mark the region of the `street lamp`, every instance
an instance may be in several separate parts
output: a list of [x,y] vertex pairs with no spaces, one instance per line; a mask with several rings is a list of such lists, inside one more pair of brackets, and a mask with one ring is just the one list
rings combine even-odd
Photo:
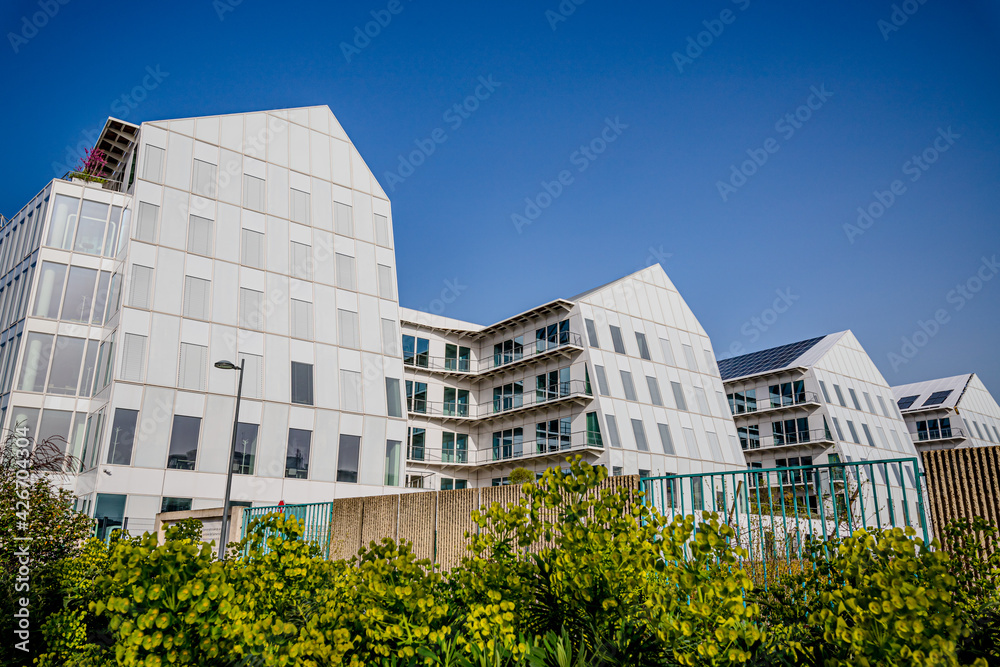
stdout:
[[239,370],[238,386],[230,452],[228,460],[228,466],[226,486],[224,501],[224,510],[222,520],[222,531],[220,536],[219,553],[219,560],[224,560],[226,550],[231,508],[231,498],[230,500],[237,437],[237,433],[244,367],[245,360],[241,360],[239,367],[230,361],[222,360],[213,364],[216,368],[224,370]]

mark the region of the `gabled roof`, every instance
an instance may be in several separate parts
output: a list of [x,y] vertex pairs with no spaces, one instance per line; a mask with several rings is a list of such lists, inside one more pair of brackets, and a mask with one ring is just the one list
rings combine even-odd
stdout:
[[964,374],[955,376],[930,380],[892,387],[894,397],[902,413],[910,413],[928,410],[953,408],[957,406],[974,374]]
[[731,358],[717,360],[721,377],[724,382],[767,373],[770,374],[792,369],[806,369],[818,362],[848,331],[843,331],[783,345]]

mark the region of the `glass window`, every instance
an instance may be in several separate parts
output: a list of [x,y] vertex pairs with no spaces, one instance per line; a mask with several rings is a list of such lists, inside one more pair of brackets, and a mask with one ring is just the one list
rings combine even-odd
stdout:
[[839,404],[843,407],[848,407],[845,400],[841,389],[839,385],[833,384],[835,391]]
[[424,461],[426,431],[422,428],[408,427],[407,434],[407,458],[411,460]]
[[95,286],[99,272],[95,269],[90,269],[77,266],[70,266],[69,277],[66,288],[66,292],[61,314],[61,319],[76,322],[90,323]]
[[604,366],[599,366],[594,363],[594,371],[597,375],[597,391],[599,391],[602,396],[609,396],[612,394],[608,390],[608,377],[604,372]]
[[189,223],[187,251],[191,253],[209,256],[212,255],[213,241],[213,221],[199,216],[191,215],[189,219]]
[[663,353],[665,362],[669,365],[676,366],[672,351],[671,345],[669,340],[665,338],[660,338],[661,349]]
[[585,325],[588,336],[589,345],[593,348],[599,348],[599,341],[594,320],[590,319],[585,319]]
[[337,280],[336,286],[341,289],[356,290],[356,279],[355,258],[350,256],[339,253],[335,253],[335,261]]
[[825,402],[830,403],[830,397],[826,386],[824,381],[820,380],[819,383]]
[[312,280],[313,276],[313,268],[314,260],[312,255],[311,246],[293,241],[290,245],[291,256],[290,261],[290,274],[292,277],[304,280]]
[[381,246],[390,247],[390,237],[388,220],[386,216],[375,214],[374,216],[376,243]]
[[264,269],[264,235],[258,232],[246,229],[242,229],[241,234],[241,264],[250,267],[260,269]]
[[286,458],[286,465],[285,478],[307,479],[312,431],[296,429],[289,429]]
[[861,444],[858,434],[852,421],[847,419],[847,424],[851,435],[852,441],[856,444]]
[[882,395],[877,395],[877,399],[879,403],[880,409],[883,415],[888,418],[889,416],[885,402]]
[[235,457],[233,463],[233,473],[243,475],[254,475],[256,451],[258,432],[258,425],[239,422],[237,426]]
[[378,264],[378,286],[380,298],[391,300],[395,298],[395,292],[392,268],[386,265]]
[[57,447],[64,453],[68,453],[68,443],[73,415],[73,411],[54,410],[47,407],[42,413],[38,432],[34,436],[37,442],[48,442]]
[[63,288],[67,265],[48,262],[43,262],[40,273],[36,297],[32,314],[37,317],[55,319],[59,318],[59,309],[62,297]]
[[[105,251],[105,255],[110,257],[118,255],[124,248],[127,241],[130,237],[131,231],[131,221],[132,209],[125,209],[122,213],[121,224],[116,236],[112,236],[110,230],[107,237]],[[114,211],[116,207],[112,207],[112,227],[115,223],[115,216]]]
[[610,414],[605,414],[607,425],[608,435],[611,447],[620,448],[621,446],[617,424],[615,417]]
[[259,291],[246,288],[240,288],[239,319],[239,326],[246,329],[259,330],[263,330],[263,293]]
[[352,207],[346,204],[338,202],[334,202],[334,212],[335,232],[341,235],[354,237],[353,214]]
[[142,178],[157,183],[161,183],[163,179],[163,163],[165,152],[163,148],[158,147],[151,145],[147,145],[144,158],[142,162]]
[[53,347],[53,335],[32,332],[28,334],[20,372],[19,391],[44,392],[46,384],[46,378]]
[[134,236],[136,240],[148,243],[156,243],[157,239],[157,224],[159,212],[159,206],[146,202],[139,202],[136,222]]
[[[309,364],[297,362],[291,362],[291,402],[296,404],[313,405],[313,366]],[[361,390],[359,385],[356,390]]]
[[71,249],[76,230],[80,200],[63,195],[56,195],[54,202],[46,241],[46,245],[67,250]]
[[695,385],[694,390],[699,412],[706,415],[710,415],[711,414],[705,392],[703,388]]
[[687,368],[693,371],[699,371],[696,358],[692,346],[687,344],[682,344]]
[[401,455],[402,441],[388,440],[386,442],[385,469],[385,486],[400,486],[400,481]]
[[654,405],[663,406],[662,398],[660,392],[657,379],[651,376],[646,376],[647,384],[651,399],[651,401]]
[[100,342],[96,340],[88,340],[86,353],[83,366],[83,371],[79,387],[79,394],[85,397],[89,397],[92,391],[94,375],[97,365],[97,354]]
[[406,379],[405,383],[408,412],[422,413],[426,413],[427,407],[427,384],[423,382],[416,382]]
[[402,411],[400,385],[399,378],[385,378],[386,386],[386,391],[387,413],[389,417],[403,417]]
[[129,305],[134,308],[149,309],[150,305],[150,292],[152,280],[153,269],[148,267],[135,264],[132,269],[131,283],[129,297]]
[[358,316],[356,312],[338,309],[338,323],[339,343],[341,347],[359,349]]
[[[135,334],[126,333],[124,337],[123,355],[121,371],[121,379],[134,382],[142,382],[147,337]],[[108,362],[110,363],[113,355],[109,347],[108,356]]]
[[626,400],[636,401],[637,398],[631,374],[629,371],[622,370],[620,373],[623,385]]
[[676,454],[668,424],[658,423],[657,425],[664,454],[670,455],[672,456]]
[[102,540],[106,539],[113,529],[121,527],[124,519],[125,507],[127,496],[118,494],[107,494],[97,493],[94,514],[96,522],[96,536]]
[[867,424],[862,423],[862,428],[869,446],[876,447],[876,445],[869,428]]
[[642,421],[638,419],[631,419],[631,423],[636,444],[639,451],[649,451],[649,449]]
[[162,497],[160,513],[186,511],[190,511],[192,507],[192,498]]
[[394,319],[381,319],[382,341],[382,350],[384,355],[394,356],[399,354],[399,347],[397,343],[396,330]]
[[869,412],[875,414],[875,410],[874,405],[868,392],[862,392]]
[[184,283],[183,306],[183,313],[184,317],[205,320],[209,319],[209,305],[210,281],[190,276],[185,276]]
[[687,411],[688,410],[682,387],[678,382],[671,381],[671,387],[675,402],[676,408],[679,410]]
[[855,409],[861,411],[862,409],[855,391],[853,388],[849,388],[848,391]]
[[[203,346],[187,343],[180,343],[180,349],[178,375],[178,387],[198,391],[205,391],[208,350],[207,346]],[[127,339],[131,334],[126,334]]]
[[110,445],[107,460],[107,464],[124,465],[131,465],[134,438],[137,423],[138,411],[118,408],[115,413],[111,431]]
[[294,222],[309,225],[310,194],[293,188],[290,188],[290,218]]
[[84,200],[82,204],[76,238],[73,251],[94,255],[101,255],[104,243],[104,234],[110,207],[106,204]]
[[626,354],[623,340],[621,330],[618,326],[610,325],[610,328],[614,350],[617,354]]
[[638,332],[635,333],[637,341],[640,357],[646,360],[651,360],[650,354],[645,334]]
[[358,372],[341,369],[340,373],[341,407],[342,410],[353,412],[363,412],[362,392],[361,374]]
[[56,340],[53,356],[52,365],[48,380],[47,391],[54,394],[73,395],[77,394],[80,377],[80,371],[86,344],[86,340],[82,338],[73,338],[60,335]]
[[596,412],[591,412],[586,414],[587,442],[588,446],[603,446],[603,440],[601,436],[601,431],[598,416]]
[[216,199],[216,174],[217,170],[216,165],[200,160],[194,159],[193,163],[192,178],[192,192],[203,197]]
[[104,321],[104,315],[107,309],[107,305],[109,293],[109,286],[111,273],[107,271],[101,271],[99,276],[93,312],[91,319],[91,324],[102,325]]
[[839,421],[836,417],[831,417],[839,440],[843,441],[844,437]]
[[264,181],[265,180],[244,174],[243,207],[256,211],[264,212]]
[[195,470],[200,433],[201,418],[196,417],[176,415],[173,418],[167,464],[167,469]]
[[337,481],[341,482],[356,483],[358,479],[360,446],[361,440],[360,436],[341,434],[339,442],[339,449],[337,463]]

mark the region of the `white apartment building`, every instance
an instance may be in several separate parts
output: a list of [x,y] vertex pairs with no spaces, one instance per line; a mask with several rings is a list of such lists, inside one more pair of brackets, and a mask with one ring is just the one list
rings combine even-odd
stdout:
[[[875,365],[851,331],[844,331],[718,361],[730,407],[748,468],[767,468],[886,459],[910,458],[917,456],[901,414],[896,410],[892,391]],[[916,481],[912,468],[874,467],[875,483],[881,486],[903,487],[913,489]]]
[[593,465],[604,465],[611,474],[665,475],[740,469],[744,464],[708,336],[659,264],[572,298],[547,303],[487,327],[402,308],[403,354],[408,418],[407,475],[410,487],[447,489],[507,484],[512,469],[522,466],[539,474],[552,465],[564,466],[567,455],[580,455]]
[[892,387],[894,397],[906,423],[911,440],[919,451],[968,447],[994,446],[1000,444],[1000,406],[976,374],[972,373]]
[[37,439],[59,438],[82,463],[74,484],[81,508],[98,519],[101,531],[129,520],[129,528],[146,529],[160,510],[215,507],[222,505],[239,373],[214,367],[222,359],[245,365],[232,499],[241,504],[299,503],[396,491],[403,485],[403,445],[406,435],[391,208],[389,200],[328,107],[317,107],[131,124],[109,118],[96,147],[109,155],[101,180],[55,179],[0,229],[0,321],[0,412],[5,429],[23,426]]

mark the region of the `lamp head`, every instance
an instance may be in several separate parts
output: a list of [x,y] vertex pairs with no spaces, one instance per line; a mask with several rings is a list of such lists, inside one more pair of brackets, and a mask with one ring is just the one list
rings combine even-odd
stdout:
[[239,367],[234,364],[230,361],[223,360],[215,362],[214,367],[225,370],[237,370]]

